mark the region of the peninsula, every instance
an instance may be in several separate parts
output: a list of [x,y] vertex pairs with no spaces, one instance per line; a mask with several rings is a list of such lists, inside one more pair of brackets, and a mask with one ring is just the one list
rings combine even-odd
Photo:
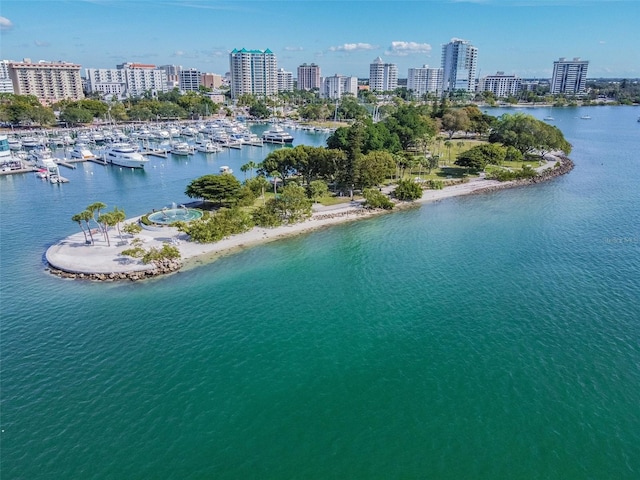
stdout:
[[[45,256],[50,272],[61,277],[108,281],[129,279],[138,280],[149,278],[212,261],[221,256],[260,244],[283,238],[310,232],[322,228],[389,212],[388,210],[364,208],[360,202],[349,202],[328,207],[316,206],[311,216],[303,222],[271,228],[255,227],[244,233],[230,236],[218,242],[204,244],[190,241],[189,237],[174,227],[168,226],[152,230],[144,230],[137,235],[123,234],[123,240],[110,244],[96,237],[94,245],[87,245],[83,233],[74,234],[54,244],[47,249]],[[567,156],[551,156],[537,169],[538,175],[529,179],[502,182],[479,177],[438,190],[424,190],[421,198],[414,202],[402,202],[396,205],[398,209],[459,196],[488,192],[546,181],[569,172],[573,167],[573,163]],[[165,242],[174,246],[180,251],[181,259],[145,264],[139,259],[122,255],[123,251],[130,248],[130,241],[135,237],[139,238],[145,248],[160,248]],[[140,217],[127,219],[127,223],[138,222]]]

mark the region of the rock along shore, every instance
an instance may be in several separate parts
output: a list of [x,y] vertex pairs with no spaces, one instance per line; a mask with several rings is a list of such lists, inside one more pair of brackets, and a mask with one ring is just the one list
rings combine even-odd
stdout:
[[[317,207],[310,218],[301,223],[271,228],[254,227],[251,231],[224,239],[212,244],[200,244],[190,241],[188,237],[173,227],[166,227],[143,231],[135,236],[141,240],[144,248],[160,248],[165,243],[170,243],[180,250],[181,260],[166,260],[145,265],[140,260],[122,255],[122,251],[130,248],[129,239],[113,238],[110,245],[97,234],[93,245],[87,245],[83,233],[79,232],[60,241],[48,248],[45,255],[49,272],[61,278],[91,280],[95,281],[142,280],[177,272],[184,267],[206,263],[224,255],[259,244],[308,232],[333,225],[391,212],[387,210],[371,210],[363,208],[360,203],[353,202],[329,207]],[[574,168],[574,163],[565,155],[554,155],[544,166],[539,168],[537,176],[529,179],[503,182],[478,178],[446,187],[441,190],[424,190],[422,198],[415,202],[398,202],[396,208],[401,209],[429,202],[463,195],[483,193],[540,183],[568,173]],[[138,222],[137,217],[126,222]]]

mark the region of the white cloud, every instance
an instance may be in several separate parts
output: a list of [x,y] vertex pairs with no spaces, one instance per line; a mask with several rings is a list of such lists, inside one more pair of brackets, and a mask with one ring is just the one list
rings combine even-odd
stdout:
[[283,50],[288,51],[303,51],[304,49],[303,47],[287,46],[283,48],[285,49]]
[[13,24],[8,18],[0,16],[0,31],[4,32],[7,31],[11,30],[13,28]]
[[406,56],[412,54],[429,54],[431,51],[431,45],[426,43],[409,42],[401,41],[393,41],[390,46],[385,53],[385,55],[398,56]]
[[379,47],[372,45],[368,43],[347,43],[342,45],[334,47],[329,48],[330,51],[349,52],[360,51],[373,50]]
[[50,45],[50,43],[46,41],[35,40],[34,42],[35,46],[40,47],[49,47]]

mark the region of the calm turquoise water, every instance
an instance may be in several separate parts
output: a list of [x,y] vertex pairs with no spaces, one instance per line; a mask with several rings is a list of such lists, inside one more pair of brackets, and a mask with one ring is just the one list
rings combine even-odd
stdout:
[[[181,160],[154,160],[145,173],[89,164],[63,172],[71,183],[51,186],[30,175],[0,178],[2,416],[1,479],[25,479],[382,478],[493,479],[640,479],[640,134],[638,107],[593,107],[588,109],[530,110],[539,119],[551,114],[574,147],[575,169],[568,175],[542,185],[449,200],[258,247],[175,275],[142,283],[99,284],[60,280],[44,272],[42,256],[48,244],[77,231],[69,216],[96,200],[125,209],[128,217],[187,200],[182,193],[189,180],[227,164],[236,171],[249,160],[260,161],[268,150],[255,148]],[[300,143],[322,144],[325,137],[295,133]]]

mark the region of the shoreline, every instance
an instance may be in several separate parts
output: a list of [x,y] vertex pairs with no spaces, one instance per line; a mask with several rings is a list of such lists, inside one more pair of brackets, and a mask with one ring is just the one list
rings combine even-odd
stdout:
[[[142,240],[144,248],[159,248],[167,242],[175,246],[182,253],[179,260],[168,260],[155,264],[143,264],[141,260],[120,255],[122,251],[131,247],[129,241],[133,236],[126,234],[126,238],[120,238],[114,230],[110,231],[111,246],[97,234],[93,245],[87,245],[82,231],[71,235],[50,246],[45,253],[47,269],[50,273],[63,278],[105,281],[126,280],[142,280],[189,269],[212,262],[219,258],[258,245],[311,232],[331,226],[390,213],[444,199],[473,194],[486,193],[544,182],[568,173],[575,166],[567,156],[554,156],[539,171],[538,176],[530,179],[503,182],[478,178],[446,187],[440,190],[424,190],[421,198],[413,202],[396,203],[393,210],[369,210],[354,202],[327,207],[317,206],[309,219],[299,223],[271,228],[255,227],[250,231],[229,237],[211,244],[201,244],[189,241],[187,235],[170,226],[152,230],[144,229],[134,236]],[[126,219],[127,223],[138,221],[139,217]],[[555,167],[555,161],[560,162],[560,167]]]

